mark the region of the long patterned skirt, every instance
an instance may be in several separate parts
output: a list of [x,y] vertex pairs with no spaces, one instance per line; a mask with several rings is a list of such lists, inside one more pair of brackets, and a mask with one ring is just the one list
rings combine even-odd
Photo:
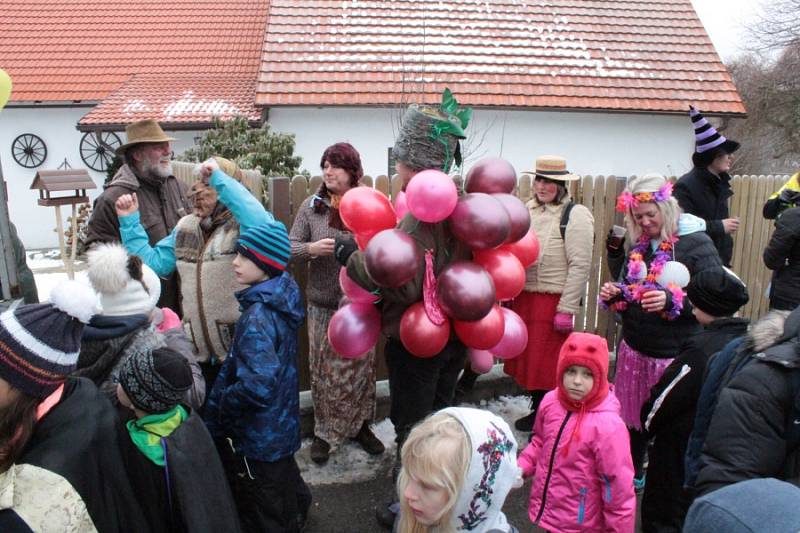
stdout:
[[568,336],[554,330],[553,321],[561,295],[524,291],[513,300],[512,308],[526,324],[528,333],[528,344],[524,351],[515,358],[504,361],[504,372],[512,377],[519,385],[527,390],[550,390],[556,387],[557,381],[556,373],[558,356],[561,346]]
[[336,310],[309,305],[307,318],[309,339],[309,356],[311,389],[315,420],[314,435],[334,445],[357,435],[364,421],[371,421],[375,415],[376,393],[376,374],[374,349],[361,359],[344,359],[334,351],[327,338],[328,323]]
[[626,425],[640,431],[642,427],[640,414],[642,406],[649,397],[651,388],[657,383],[667,366],[672,362],[672,358],[664,359],[652,358],[632,348],[623,340],[619,345],[616,362],[615,393],[621,404],[621,416]]

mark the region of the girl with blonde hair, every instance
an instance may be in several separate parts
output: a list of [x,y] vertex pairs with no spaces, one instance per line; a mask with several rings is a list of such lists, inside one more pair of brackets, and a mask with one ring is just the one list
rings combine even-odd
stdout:
[[607,244],[607,258],[611,274],[617,282],[607,281],[600,290],[601,305],[622,315],[622,338],[617,354],[615,383],[617,395],[621,403],[621,415],[631,434],[631,450],[636,477],[634,482],[639,490],[644,486],[643,463],[647,440],[641,430],[640,411],[652,387],[679,351],[682,342],[701,329],[693,314],[682,287],[661,277],[664,271],[687,269],[690,276],[708,268],[723,265],[714,244],[705,232],[705,221],[691,214],[683,213],[672,195],[672,184],[658,173],[631,178],[617,201],[617,210],[623,212],[628,230],[627,254],[621,247],[615,248],[611,239]]
[[481,533],[517,533],[517,529],[509,524],[501,510],[504,501],[511,488],[522,485],[521,472],[516,463],[517,445],[512,432],[504,420],[489,412],[468,408],[446,408],[427,418],[411,431],[401,451],[402,468],[398,480],[398,493],[400,497],[400,512],[397,530],[401,533],[452,533],[460,531],[471,531]]

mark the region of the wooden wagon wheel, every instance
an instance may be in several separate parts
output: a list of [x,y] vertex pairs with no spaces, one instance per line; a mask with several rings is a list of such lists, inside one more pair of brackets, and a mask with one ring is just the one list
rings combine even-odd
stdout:
[[120,139],[115,133],[111,132],[98,131],[96,132],[88,132],[81,137],[80,147],[81,158],[86,165],[93,170],[100,172],[105,172],[113,160],[116,148],[122,144]]
[[41,165],[47,157],[47,148],[43,140],[38,135],[27,133],[17,136],[12,143],[12,154],[15,161],[20,165],[26,168],[35,168]]

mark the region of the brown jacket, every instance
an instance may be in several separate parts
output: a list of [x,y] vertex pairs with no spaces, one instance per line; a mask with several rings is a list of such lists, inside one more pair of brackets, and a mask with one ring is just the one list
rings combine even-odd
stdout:
[[[157,183],[153,180],[145,180],[136,176],[128,165],[123,165],[95,202],[92,214],[88,223],[86,243],[87,247],[97,242],[120,242],[119,224],[114,205],[117,199],[124,194],[136,193],[138,198],[141,222],[149,238],[149,242],[152,247],[171,232],[181,218],[191,212],[191,205],[186,197],[187,186],[172,175]],[[180,313],[177,276],[174,274],[162,280],[162,290],[158,307],[168,307]]]
[[531,215],[532,227],[539,240],[540,252],[537,261],[526,270],[526,291],[561,295],[556,312],[578,314],[590,272],[594,235],[594,221],[590,212],[584,205],[576,204],[570,214],[563,240],[560,233],[560,222],[563,211],[569,198],[565,198],[560,204],[540,204],[535,198],[527,203]]
[[402,316],[406,309],[415,302],[422,300],[422,292],[425,269],[425,250],[434,249],[433,273],[438,276],[444,267],[457,260],[471,260],[471,253],[467,245],[459,241],[452,235],[446,222],[432,223],[421,222],[408,213],[397,227],[408,233],[415,240],[420,251],[421,260],[415,278],[401,287],[395,288],[380,288],[371,280],[366,271],[364,252],[358,251],[352,254],[348,261],[347,271],[349,276],[359,285],[368,290],[372,291],[379,288],[382,299],[382,328],[385,335],[399,340],[399,327]]

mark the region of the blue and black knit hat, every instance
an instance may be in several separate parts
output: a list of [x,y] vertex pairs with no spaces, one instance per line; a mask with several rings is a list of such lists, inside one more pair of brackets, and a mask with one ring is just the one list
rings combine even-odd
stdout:
[[251,260],[262,270],[271,276],[279,275],[286,269],[291,253],[291,248],[288,234],[284,225],[277,221],[271,221],[264,224],[248,229],[240,234],[236,247],[236,251]]
[[0,376],[11,385],[24,393],[34,397],[44,399],[57,389],[76,368],[84,326],[98,310],[98,300],[91,288],[75,281],[67,281],[55,287],[51,293],[49,303],[23,305],[7,310],[0,315]]
[[180,354],[168,348],[164,347],[153,350],[132,354],[123,364],[119,374],[119,382],[125,392],[134,406],[149,414],[163,413],[175,407],[184,398],[185,392],[191,388],[193,382],[191,369],[186,359]]

